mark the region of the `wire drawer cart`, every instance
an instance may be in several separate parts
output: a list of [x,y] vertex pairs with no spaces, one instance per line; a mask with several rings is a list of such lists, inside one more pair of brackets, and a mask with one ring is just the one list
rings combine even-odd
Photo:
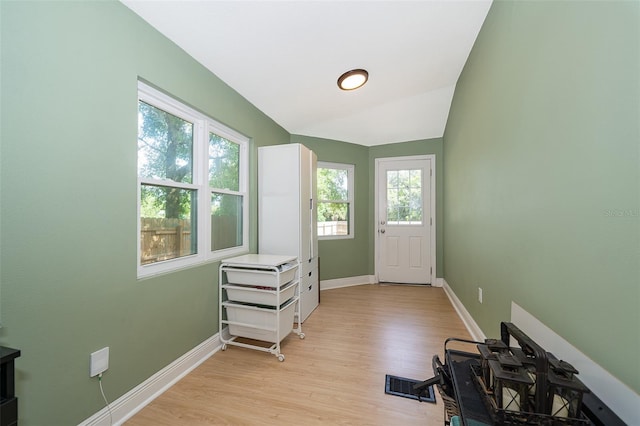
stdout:
[[[300,295],[299,264],[296,256],[287,256],[263,254],[249,254],[224,260],[219,267],[219,328],[223,351],[231,345],[268,352],[276,356],[280,362],[286,359],[281,352],[281,343],[292,331],[304,340],[300,319]],[[238,341],[239,337],[272,344],[268,346],[263,346],[245,341]],[[225,337],[224,328],[228,328],[229,336]]]

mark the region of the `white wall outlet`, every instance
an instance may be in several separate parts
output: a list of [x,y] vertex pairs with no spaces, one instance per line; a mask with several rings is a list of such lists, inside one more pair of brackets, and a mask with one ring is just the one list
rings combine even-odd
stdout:
[[97,375],[102,373],[108,369],[109,363],[109,347],[106,347],[95,352],[90,355],[90,377],[93,377]]
[[479,287],[478,288],[478,299],[479,303],[483,304],[483,289]]

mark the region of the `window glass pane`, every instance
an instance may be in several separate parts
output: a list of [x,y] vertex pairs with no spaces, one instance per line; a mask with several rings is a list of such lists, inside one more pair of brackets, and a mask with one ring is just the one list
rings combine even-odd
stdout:
[[317,195],[319,200],[344,201],[348,201],[348,171],[344,169],[318,168],[317,171]]
[[387,222],[398,221],[398,189],[392,187],[387,189]]
[[397,225],[422,224],[422,170],[416,169],[414,170],[401,170],[387,171],[387,223]]
[[239,169],[239,165],[240,146],[236,143],[232,142],[213,133],[209,133],[209,185],[214,188],[221,189],[225,189],[235,191],[239,191],[240,186]]
[[349,203],[318,202],[318,236],[339,235],[349,235],[349,230],[350,226],[349,221]]
[[394,171],[387,171],[387,187],[390,188],[397,188],[398,186],[398,171],[392,170]]
[[353,237],[353,186],[354,166],[349,164],[327,163],[319,162],[317,172],[317,225],[318,237]]
[[409,186],[412,188],[421,188],[422,178],[422,172],[419,168],[418,170],[411,170],[410,173],[409,182]]
[[399,170],[398,173],[398,186],[399,188],[408,189],[410,186],[410,171],[408,170]]
[[422,190],[419,188],[413,188],[410,190],[409,203],[409,209],[410,211],[409,216],[409,220],[414,223],[422,221]]
[[243,196],[217,193],[211,193],[211,249],[212,251],[242,246],[242,233],[243,235],[242,222]]
[[192,183],[193,175],[193,124],[139,100],[138,123],[138,177],[172,180],[176,182]]
[[141,264],[143,265],[194,254],[197,250],[196,219],[196,191],[164,186],[147,185],[143,184],[141,188],[140,212],[141,230],[140,240],[141,248]]

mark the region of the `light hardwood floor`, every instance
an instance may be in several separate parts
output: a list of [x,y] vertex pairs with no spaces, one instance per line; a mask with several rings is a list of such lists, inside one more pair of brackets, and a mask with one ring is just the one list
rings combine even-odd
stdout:
[[442,289],[424,286],[382,285],[375,284],[322,291],[320,305],[303,325],[304,341],[292,333],[282,342],[281,349],[287,359],[280,363],[273,354],[232,346],[225,351],[219,351],[128,421],[127,426],[231,425],[443,425],[443,405],[436,391],[437,404],[425,403],[384,393],[386,374],[421,380],[433,376],[431,361],[434,354],[442,356],[444,340],[448,337],[471,338]]

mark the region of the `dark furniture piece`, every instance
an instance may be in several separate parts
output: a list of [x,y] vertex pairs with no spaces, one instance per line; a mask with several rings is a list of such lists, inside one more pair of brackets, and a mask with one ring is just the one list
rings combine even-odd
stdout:
[[[480,356],[477,354],[453,350],[447,350],[446,357],[446,363],[452,378],[454,390],[462,424],[468,426],[493,426],[497,425],[493,420],[483,401],[482,397],[475,386],[472,374],[471,366],[480,366]],[[586,393],[582,402],[582,413],[588,420],[590,426],[623,426],[627,425],[593,393]]]
[[494,425],[492,418],[484,403],[481,395],[478,391],[473,380],[471,366],[480,366],[480,356],[481,355],[448,349],[445,355],[445,364],[448,366],[452,381],[455,398],[457,402],[458,408],[463,424],[471,426],[490,425]]
[[18,424],[18,402],[15,393],[15,376],[14,359],[20,356],[20,351],[15,349],[0,346],[0,426],[14,426]]
[[[440,362],[436,354],[433,358],[433,362],[435,377],[415,386],[419,388],[429,385],[436,385],[445,406],[445,425],[449,424],[453,416],[457,416],[462,426],[532,425],[539,424],[558,426],[580,425],[597,426],[625,426],[624,422],[605,404],[596,395],[588,391],[583,396],[579,421],[574,421],[539,417],[537,422],[533,420],[519,422],[509,418],[504,419],[496,418],[495,412],[491,412],[486,400],[478,385],[478,373],[481,368],[482,357],[479,352],[469,352],[447,348],[447,344],[451,342],[458,342],[481,345],[487,342],[477,342],[464,339],[450,338],[445,341],[445,365]],[[552,354],[547,353],[513,325],[503,323],[501,339],[508,347],[509,343],[509,335],[514,335],[521,345],[525,342],[529,345],[535,347],[537,356],[554,358]],[[540,375],[538,381],[546,380],[546,375]],[[505,332],[505,328],[509,328],[509,333]]]

